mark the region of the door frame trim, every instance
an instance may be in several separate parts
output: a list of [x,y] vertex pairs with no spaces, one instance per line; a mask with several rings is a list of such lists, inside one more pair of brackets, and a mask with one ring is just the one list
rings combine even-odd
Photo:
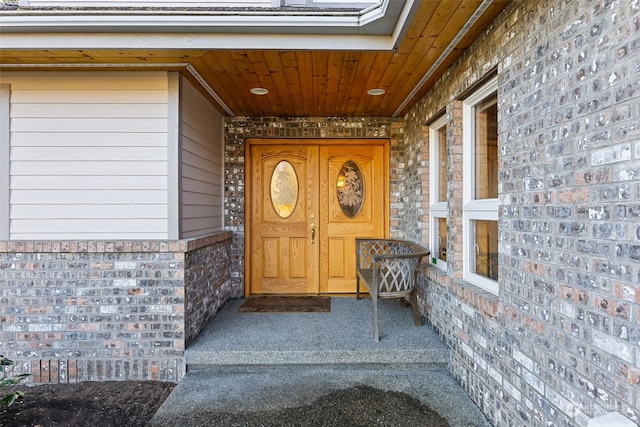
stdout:
[[248,298],[251,294],[251,273],[250,269],[251,261],[250,244],[251,228],[253,213],[251,209],[252,173],[253,168],[252,161],[252,147],[260,145],[311,145],[324,146],[339,145],[343,146],[347,145],[356,146],[360,145],[375,146],[383,146],[383,161],[384,169],[383,173],[386,190],[383,195],[384,205],[384,237],[389,238],[390,228],[390,139],[386,138],[316,138],[245,138],[245,198],[244,210],[245,214],[244,225],[244,296]]

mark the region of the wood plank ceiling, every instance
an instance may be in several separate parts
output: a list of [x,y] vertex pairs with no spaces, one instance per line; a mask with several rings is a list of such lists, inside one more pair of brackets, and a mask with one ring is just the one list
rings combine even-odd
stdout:
[[[164,50],[142,51],[132,49],[116,50],[3,50],[0,54],[0,64],[37,64],[42,66],[29,69],[52,69],[54,64],[92,64],[95,70],[99,64],[128,64],[127,69],[135,69],[135,64],[143,64],[146,71],[153,64],[189,63],[205,81],[226,106],[218,108],[227,115],[262,117],[270,116],[345,117],[391,117],[404,115],[428,90],[441,75],[481,34],[498,14],[507,6],[510,0],[494,0],[484,12],[453,46],[452,42],[480,6],[483,0],[423,0],[420,5],[396,51],[248,50]],[[248,91],[255,87],[267,88],[270,93],[260,96],[253,95]],[[370,96],[365,93],[374,88],[384,89],[385,93],[380,96]],[[182,68],[184,75],[193,80],[193,75]],[[4,65],[4,72],[13,69]],[[448,54],[442,58],[443,52],[449,50]],[[163,70],[172,67],[158,66]],[[439,65],[433,66],[440,59]]]

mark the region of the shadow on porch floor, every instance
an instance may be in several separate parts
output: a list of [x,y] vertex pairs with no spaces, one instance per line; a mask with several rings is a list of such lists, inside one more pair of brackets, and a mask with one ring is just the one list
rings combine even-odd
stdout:
[[[231,300],[186,350],[187,374],[156,414],[151,424],[155,426],[186,425],[208,425],[211,414],[247,414],[313,405],[332,392],[366,386],[379,390],[400,392],[417,399],[442,415],[451,426],[486,427],[491,425],[447,370],[449,351],[436,333],[427,325],[418,328],[414,324],[410,308],[402,308],[396,300],[384,300],[379,303],[380,342],[373,341],[371,300],[351,298],[332,298],[330,313],[290,313],[284,314],[236,313],[243,300]],[[377,402],[362,402],[347,411],[376,411]],[[396,424],[383,424],[403,426],[408,425],[401,413]],[[261,425],[258,419],[252,423],[242,425]],[[282,426],[289,425],[283,419]]]

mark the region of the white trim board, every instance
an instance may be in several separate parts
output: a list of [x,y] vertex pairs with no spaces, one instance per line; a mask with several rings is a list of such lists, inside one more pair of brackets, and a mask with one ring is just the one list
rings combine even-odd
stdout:
[[156,48],[227,49],[289,49],[392,50],[396,47],[399,39],[405,32],[420,3],[416,0],[396,1],[382,0],[374,6],[360,11],[329,11],[315,8],[308,10],[304,8],[262,11],[233,9],[228,11],[220,10],[211,11],[182,8],[178,10],[157,8],[151,10],[85,9],[55,9],[31,11],[25,10],[20,13],[0,13],[0,25],[3,29],[3,37],[0,43],[1,49],[26,49],[31,48],[64,49],[120,49],[131,48],[152,49]]
[[10,187],[9,183],[10,181],[9,173],[10,167],[10,161],[9,157],[10,151],[10,84],[0,84],[0,240],[8,240],[9,236]]

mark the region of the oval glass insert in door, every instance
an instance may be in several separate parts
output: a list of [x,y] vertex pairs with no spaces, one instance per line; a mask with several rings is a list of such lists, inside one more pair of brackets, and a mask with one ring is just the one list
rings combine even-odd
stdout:
[[287,160],[282,160],[276,166],[271,177],[270,190],[271,200],[274,209],[279,216],[284,219],[288,218],[294,211],[298,201],[299,187],[298,178],[292,165]]
[[356,217],[362,209],[365,195],[365,187],[361,169],[354,161],[349,160],[343,164],[337,176],[336,189],[338,201],[343,212],[347,217],[352,218]]

